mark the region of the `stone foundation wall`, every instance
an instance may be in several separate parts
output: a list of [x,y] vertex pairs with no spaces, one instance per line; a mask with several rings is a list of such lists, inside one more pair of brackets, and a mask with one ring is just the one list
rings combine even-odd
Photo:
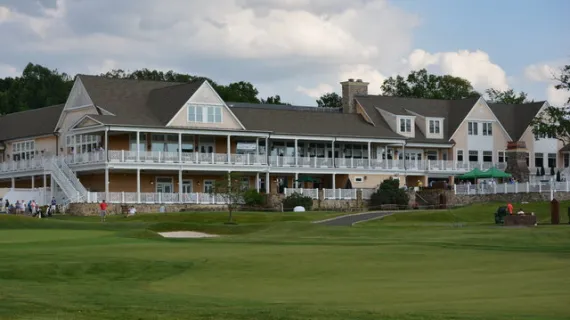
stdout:
[[[444,194],[447,199],[447,206],[462,206],[475,203],[498,202],[505,202],[503,203],[511,202],[515,203],[526,202],[533,202],[550,201],[550,192],[544,192],[540,193],[536,192],[524,193],[491,194],[479,195],[457,195],[451,190],[423,190],[418,192],[418,195],[427,201],[431,205],[438,205],[440,194]],[[554,198],[560,201],[566,201],[570,200],[570,192],[554,192]]]
[[[222,211],[227,210],[226,205],[212,205],[190,204],[166,204],[162,205],[158,204],[135,204],[134,206],[138,213],[156,213],[160,212],[160,208],[164,206],[166,212],[174,212],[189,211],[187,212]],[[99,204],[79,203],[71,203],[67,211],[67,214],[81,216],[99,215]],[[108,214],[121,214],[122,212],[120,204],[108,204]]]

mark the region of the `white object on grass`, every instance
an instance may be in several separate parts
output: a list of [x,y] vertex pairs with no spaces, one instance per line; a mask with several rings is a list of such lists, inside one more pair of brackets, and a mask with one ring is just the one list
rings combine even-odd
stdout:
[[166,238],[207,238],[218,237],[218,235],[206,234],[206,233],[191,231],[176,231],[172,232],[159,232],[158,234]]
[[296,206],[293,211],[296,212],[305,212],[305,208],[301,206]]

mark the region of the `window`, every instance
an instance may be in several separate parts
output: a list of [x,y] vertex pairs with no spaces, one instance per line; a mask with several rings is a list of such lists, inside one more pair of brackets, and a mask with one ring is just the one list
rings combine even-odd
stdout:
[[178,152],[178,135],[174,134],[151,134],[151,151],[170,152]]
[[432,134],[440,134],[440,120],[429,120],[429,133]]
[[478,135],[478,123],[476,122],[468,122],[468,135]]
[[204,192],[206,193],[210,193],[214,191],[214,180],[204,180]]
[[69,153],[73,153],[73,148],[76,147],[76,153],[85,153],[95,151],[101,146],[101,135],[90,135],[86,134],[84,135],[67,136],[66,141],[67,147]]
[[363,180],[363,177],[355,177],[355,182],[360,182],[358,183],[363,182],[364,178]]
[[250,181],[249,177],[242,177],[240,182],[241,184],[241,188],[242,190],[246,190],[250,189]]
[[548,153],[548,167],[551,168],[556,168],[556,153]]
[[547,133],[542,133],[536,136],[539,139],[552,139],[554,138],[554,134],[550,133],[546,134]]
[[543,155],[542,153],[535,153],[535,166],[536,168],[540,168],[544,166]]
[[[146,151],[146,133],[139,133],[139,151]],[[137,149],[136,133],[132,133],[131,135],[130,133],[130,151],[136,151]]]
[[28,141],[17,142],[12,144],[12,156],[14,161],[27,160],[33,159],[34,158],[35,148],[35,142],[32,140]]
[[222,121],[222,112],[221,107],[209,107],[205,110],[207,110],[207,122],[210,123],[221,123]]
[[437,160],[438,156],[437,158],[437,151],[435,150],[430,150],[426,152],[427,158],[427,160]]
[[482,123],[482,132],[483,136],[492,136],[492,123]]
[[404,119],[400,119],[400,132],[405,133],[411,133],[411,119],[407,118],[402,118]]
[[483,151],[483,162],[493,162],[493,152],[491,151]]
[[474,150],[470,150],[469,153],[469,162],[478,162],[478,151]]
[[505,156],[505,152],[503,151],[499,151],[498,154],[498,161],[499,163],[503,163],[506,162]]
[[208,105],[201,106],[190,105],[188,108],[188,122],[209,123],[222,123],[222,106],[206,106]]
[[464,161],[463,156],[464,156],[463,154],[463,150],[457,150],[457,158],[456,160],[460,162],[463,162]]
[[443,161],[447,161],[448,159],[448,151],[446,150],[442,150],[442,159]]

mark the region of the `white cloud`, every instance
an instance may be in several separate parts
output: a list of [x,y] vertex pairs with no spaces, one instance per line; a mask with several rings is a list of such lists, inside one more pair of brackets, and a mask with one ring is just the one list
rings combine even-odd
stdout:
[[508,78],[504,70],[498,65],[492,62],[489,55],[485,52],[479,50],[475,51],[461,50],[454,52],[448,52],[430,53],[420,49],[415,49],[405,61],[411,70],[415,70],[430,67],[436,67],[440,73],[464,78],[470,81],[476,90],[483,91],[488,88],[492,88],[500,90],[505,90],[509,88]]
[[6,7],[0,6],[0,23],[7,21],[10,19],[11,13],[11,11]]
[[298,86],[296,90],[299,92],[303,93],[308,96],[316,99],[320,98],[323,94],[336,91],[331,85],[327,84],[320,84],[313,88],[306,88],[302,86]]
[[10,77],[14,77],[19,76],[18,69],[15,67],[8,65],[0,63],[0,78]]
[[564,64],[564,62],[553,62],[549,63],[545,63],[533,64],[526,67],[524,71],[525,77],[529,80],[535,82],[543,83],[547,84],[547,88],[545,89],[546,97],[550,104],[557,106],[563,106],[567,104],[570,97],[570,92],[566,90],[559,90],[554,87],[559,81],[555,80],[560,74],[560,66]]

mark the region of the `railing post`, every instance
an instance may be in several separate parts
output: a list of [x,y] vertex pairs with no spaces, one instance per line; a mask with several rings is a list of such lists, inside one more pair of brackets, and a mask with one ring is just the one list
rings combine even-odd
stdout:
[[121,162],[124,162],[125,160],[124,154],[124,150],[121,150]]
[[315,155],[314,160],[314,168],[318,167],[317,166],[317,158]]
[[288,196],[288,191],[287,193],[288,188],[284,188],[284,195],[287,196]]
[[566,182],[566,192],[570,192],[570,185],[568,179]]
[[539,193],[543,192],[542,191],[542,185],[539,181]]
[[518,193],[518,182],[515,182],[515,193]]
[[507,192],[508,194],[507,189],[508,184],[507,183],[503,183],[504,187],[504,191],[505,195]]
[[158,203],[161,204],[162,202],[162,193],[158,193]]
[[124,191],[122,192],[121,193],[121,203],[125,203],[125,195]]
[[427,162],[427,166],[426,170],[429,170],[427,171],[431,170],[431,160],[428,159]]
[[493,187],[493,194],[496,194],[497,192],[497,186],[494,182]]
[[199,153],[195,151],[194,153],[195,163],[196,163],[200,162],[198,161],[199,159],[198,155]]
[[453,185],[454,193],[455,194],[457,194],[457,185],[455,184]]
[[529,193],[530,191],[530,185],[528,181],[526,183],[526,193]]

